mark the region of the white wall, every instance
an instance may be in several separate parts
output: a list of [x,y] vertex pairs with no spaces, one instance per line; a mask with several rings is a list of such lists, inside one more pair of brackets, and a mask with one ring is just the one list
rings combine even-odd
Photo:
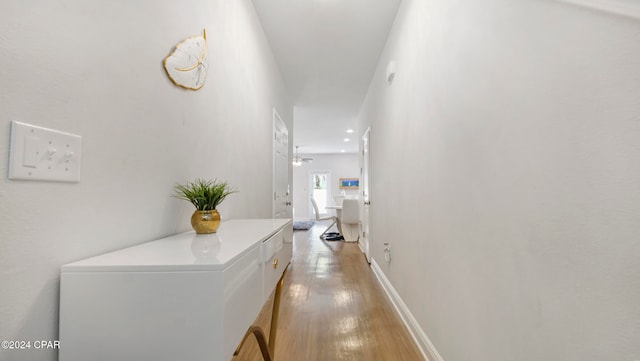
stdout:
[[[57,340],[59,268],[62,264],[190,229],[191,204],[170,197],[174,184],[198,177],[226,179],[241,192],[230,196],[220,208],[223,219],[271,217],[272,110],[275,106],[292,131],[292,107],[280,74],[250,1],[196,0],[174,1],[54,1],[29,0],[6,2],[0,14],[0,170],[0,286],[0,340]],[[81,183],[74,184],[14,181],[6,179],[10,121],[16,120],[82,135],[83,139]],[[201,33],[204,27],[207,31],[210,70],[205,87],[196,92],[174,87],[166,75],[161,62],[183,38]],[[56,360],[56,350],[0,351],[0,360]]]
[[[506,0],[404,0],[361,111],[359,130],[371,125],[372,186],[371,231],[373,257],[445,361],[527,361],[540,360],[573,361],[636,360],[640,358],[640,65],[640,21],[554,1]],[[397,74],[391,87],[385,81],[385,67],[391,59],[397,61]],[[391,242],[393,257],[389,265],[383,258],[382,242]],[[400,174],[404,184],[396,186]]]
[[[342,190],[339,187],[339,178],[359,178],[360,171],[358,153],[346,153],[344,154],[302,154],[299,156],[313,158],[312,163],[304,163],[299,167],[293,167],[293,199],[294,217],[301,220],[312,219],[316,218],[310,206],[309,197],[309,174],[313,171],[327,171],[331,172],[331,192],[333,196],[341,195]],[[358,190],[345,190],[345,195],[358,196]]]

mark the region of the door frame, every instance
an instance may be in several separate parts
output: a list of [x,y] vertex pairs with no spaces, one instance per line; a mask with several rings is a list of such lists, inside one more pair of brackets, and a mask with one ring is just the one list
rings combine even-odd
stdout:
[[361,167],[360,171],[361,183],[360,202],[361,211],[360,213],[361,217],[360,221],[361,225],[360,241],[359,243],[361,250],[365,255],[367,261],[371,263],[370,251],[372,240],[370,229],[370,220],[371,188],[371,127],[367,127],[360,139],[360,163]]
[[[312,209],[312,206],[309,199],[313,196],[313,182],[312,175],[318,173],[322,173],[327,174],[327,206],[332,204],[333,197],[331,184],[332,182],[332,175],[330,170],[309,170],[308,177],[308,195],[307,199],[309,212],[309,219],[315,219],[314,212]],[[326,213],[322,213],[318,216],[324,216],[329,214],[329,211],[326,211]]]
[[[289,175],[291,171],[292,164],[289,160],[290,147],[288,126],[287,125],[274,107],[272,113],[272,171],[273,175],[272,180],[272,190],[273,194],[272,203],[272,218],[291,218],[291,202],[290,179]],[[286,187],[282,186],[286,189],[283,194],[278,194],[279,186],[278,182],[282,180],[282,175],[278,176],[278,171],[277,162],[282,160],[284,157],[286,173],[284,179],[286,179]],[[282,144],[282,139],[277,139],[282,136],[279,129],[283,129],[286,133],[284,141],[284,154],[281,154],[278,148],[278,143]]]

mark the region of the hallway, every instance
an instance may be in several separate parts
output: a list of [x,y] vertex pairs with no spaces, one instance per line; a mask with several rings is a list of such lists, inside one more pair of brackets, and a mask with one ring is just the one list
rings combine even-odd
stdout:
[[[368,360],[418,361],[423,359],[413,341],[384,293],[356,243],[326,242],[317,238],[323,229],[323,223],[317,223],[310,231],[294,231],[294,256],[283,289],[275,357],[276,361],[331,361],[344,360],[357,361]],[[255,339],[251,338],[242,353],[232,360],[252,361],[261,359]],[[272,303],[268,302],[258,317],[257,324],[268,331]]]
[[[2,85],[0,100],[0,250],[0,340],[59,340],[61,265],[191,230],[192,205],[172,196],[175,185],[198,179],[219,179],[239,190],[218,209],[223,220],[273,218],[275,181],[285,177],[274,168],[274,140],[287,143],[288,157],[297,154],[314,162],[287,172],[290,200],[288,218],[308,219],[308,171],[332,171],[332,196],[337,195],[340,178],[358,178],[369,187],[369,268],[355,245],[308,240],[320,230],[296,234],[294,259],[282,302],[275,360],[415,360],[420,358],[371,270],[381,277],[412,330],[419,348],[433,361],[640,361],[640,86],[640,0],[465,0],[287,1],[283,0],[91,1],[5,1],[0,17],[0,57]],[[10,168],[60,170],[72,159],[81,171],[79,183],[9,179]],[[35,135],[12,136],[13,120],[82,137],[81,151],[73,152]],[[177,86],[163,63],[187,40],[205,47],[188,55],[198,61],[172,69],[184,71],[185,81],[207,81],[199,90]],[[65,361],[54,348],[16,352],[0,349],[0,361]],[[351,154],[354,172],[330,167],[336,158]],[[359,173],[365,133],[369,173],[366,178]],[[287,132],[274,137],[274,113],[285,122]],[[383,15],[378,32],[369,30],[375,13]],[[386,262],[384,242],[393,250],[393,262]],[[256,318],[259,303],[245,321]]]

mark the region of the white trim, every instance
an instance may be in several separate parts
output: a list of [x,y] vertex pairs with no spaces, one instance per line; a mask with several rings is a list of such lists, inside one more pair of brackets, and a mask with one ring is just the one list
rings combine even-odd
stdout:
[[396,291],[388,279],[375,260],[376,259],[371,259],[371,267],[385,292],[403,321],[409,332],[416,343],[422,354],[425,359],[431,361],[444,361],[426,334],[422,329],[400,296]]
[[559,0],[559,1],[576,5],[586,7],[633,18],[640,19],[640,3],[636,0]]

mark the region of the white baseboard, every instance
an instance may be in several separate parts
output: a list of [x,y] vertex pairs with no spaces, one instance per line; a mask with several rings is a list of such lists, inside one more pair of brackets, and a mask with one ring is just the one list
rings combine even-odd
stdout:
[[599,10],[615,14],[629,17],[637,19],[640,19],[640,4],[635,0],[558,0],[560,1],[577,5]]
[[396,291],[384,273],[373,258],[371,261],[371,267],[373,271],[399,315],[402,319],[425,359],[431,361],[444,361],[437,351],[434,346],[420,326],[400,296]]

